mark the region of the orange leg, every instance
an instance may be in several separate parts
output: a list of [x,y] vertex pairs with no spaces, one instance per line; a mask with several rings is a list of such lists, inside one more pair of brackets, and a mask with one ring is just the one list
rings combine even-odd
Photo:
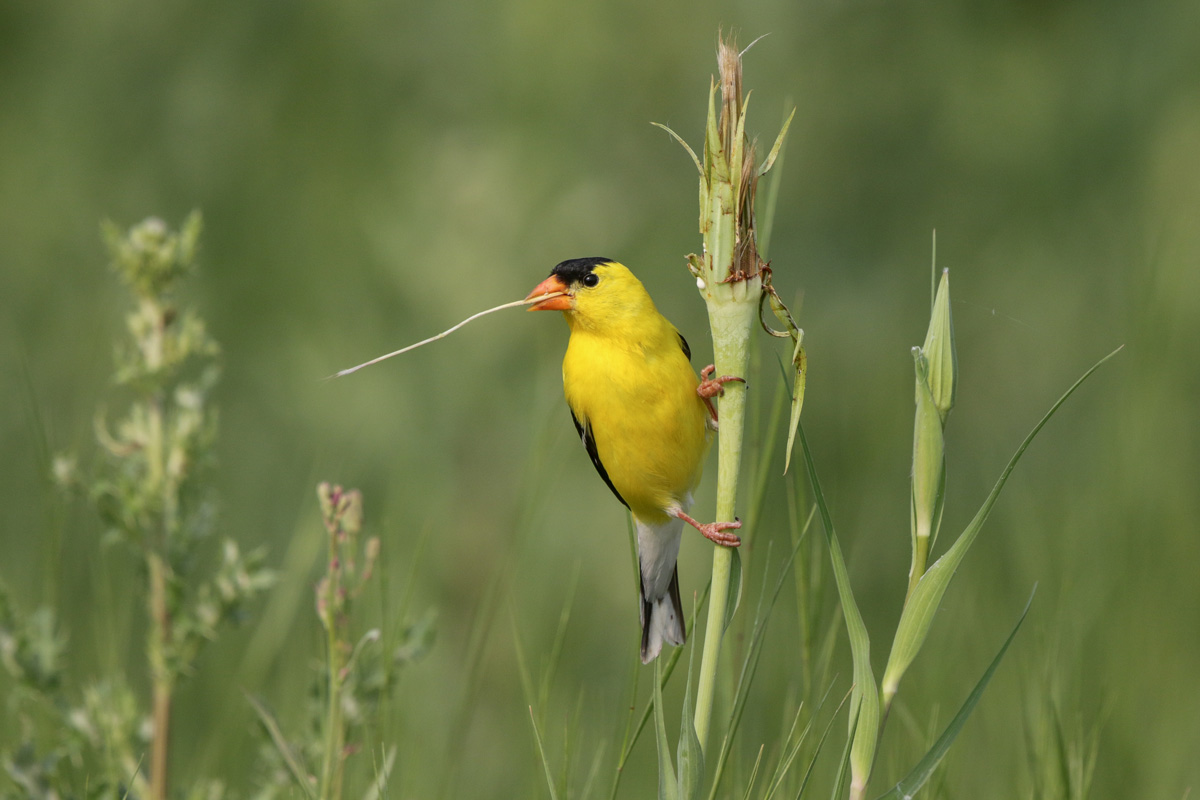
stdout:
[[691,525],[707,538],[716,543],[724,546],[737,547],[741,544],[741,539],[735,534],[725,532],[730,529],[738,529],[742,526],[740,520],[729,522],[700,523],[681,510],[682,509],[668,509],[667,513]]
[[704,400],[714,423],[718,418],[717,411],[711,399],[723,394],[724,389],[723,384],[734,381],[745,383],[744,378],[733,376],[722,376],[715,378],[711,377],[715,371],[715,365],[709,365],[703,369],[700,376],[701,380],[696,390],[698,395]]

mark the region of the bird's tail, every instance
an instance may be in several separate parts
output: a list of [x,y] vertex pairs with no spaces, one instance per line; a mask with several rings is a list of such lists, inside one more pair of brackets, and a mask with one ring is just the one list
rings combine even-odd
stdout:
[[657,524],[646,523],[635,517],[637,529],[640,578],[641,660],[647,664],[659,655],[664,642],[682,646],[686,637],[685,626],[676,566],[683,524],[680,520],[672,518],[665,522]]

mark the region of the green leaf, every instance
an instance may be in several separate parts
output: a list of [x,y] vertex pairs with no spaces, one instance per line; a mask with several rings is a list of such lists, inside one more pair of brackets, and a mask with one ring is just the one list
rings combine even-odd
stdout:
[[[785,325],[786,334],[767,328],[767,332],[777,337],[790,337],[793,343],[792,366],[795,374],[792,384],[792,398],[788,440],[785,452],[785,464],[784,475],[788,471],[804,400],[806,384],[807,359],[803,344],[804,332],[795,322],[786,306],[779,297],[773,286],[768,283],[764,287],[764,296],[769,300],[771,308],[776,317]],[[787,373],[780,364],[786,383]]]
[[[849,734],[841,756],[839,760],[839,767],[830,800],[840,800],[845,794],[845,785],[848,768],[852,755],[852,746],[857,737],[858,719],[852,705],[850,717]],[[853,695],[858,687],[853,687],[851,693],[853,703]]]
[[[777,168],[767,181],[765,201],[761,210],[757,211],[755,220],[758,252],[763,260],[769,262],[770,243],[775,217],[779,192],[782,181],[783,167],[783,155],[785,151],[783,135],[795,111],[794,106],[791,114],[787,117],[781,134],[771,152],[766,169],[770,169],[770,164],[777,162]],[[760,169],[759,176],[765,175],[765,170]]]
[[1117,354],[1123,348],[1117,348],[1090,368],[1059,398],[1025,438],[1010,460],[978,512],[947,552],[925,572],[908,598],[900,618],[882,683],[883,701],[888,704],[895,694],[901,679],[922,646],[946,589],[969,548],[976,538],[1013,470],[1023,454],[1039,432],[1064,403],[1099,367]]
[[680,796],[678,783],[674,767],[672,763],[669,745],[667,739],[665,717],[663,709],[661,669],[662,659],[658,658],[654,662],[654,683],[653,692],[655,727],[658,758],[658,800],[679,800]]
[[793,364],[796,370],[796,374],[793,385],[788,438],[785,454],[785,475],[789,466],[804,400],[806,384],[807,361],[803,343],[803,331],[798,329],[799,334],[795,341],[793,356]]
[[786,119],[781,129],[765,162],[759,167],[758,172],[759,176],[765,175],[772,167],[781,150],[787,133],[796,111],[794,107]]
[[701,796],[704,779],[704,756],[702,747],[695,730],[693,719],[694,709],[692,670],[695,646],[695,638],[689,647],[689,660],[687,680],[681,718],[681,727],[677,750],[680,797],[689,800],[695,800]]
[[932,398],[938,410],[943,424],[954,404],[958,379],[957,360],[949,297],[949,270],[943,270],[932,311],[930,324],[921,350],[927,361],[927,376]]
[[801,425],[798,430],[815,497],[821,516],[833,566],[834,575],[852,654],[854,683],[850,713],[855,722],[852,728],[854,740],[850,758],[852,777],[852,789],[863,790],[873,765],[880,720],[880,700],[870,662],[870,645],[869,636],[854,598],[847,571],[825,498],[821,489],[809,446]]
[[702,177],[704,173],[702,163],[692,148],[688,145],[686,141],[666,125],[656,122],[651,122],[651,124],[665,131],[681,145],[691,157]]
[[548,787],[551,800],[558,800],[553,774],[547,758],[532,706],[529,706],[530,716],[539,755],[544,771]]
[[876,800],[911,800],[927,781],[943,758],[979,701],[986,687],[1026,617],[1036,592],[1036,585],[1016,624],[997,654],[954,718],[933,746],[906,777],[899,782],[888,792],[881,796]]

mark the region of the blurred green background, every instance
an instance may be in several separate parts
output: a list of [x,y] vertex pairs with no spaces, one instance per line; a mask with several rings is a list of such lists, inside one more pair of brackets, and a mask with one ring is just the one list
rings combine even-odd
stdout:
[[[179,786],[207,775],[247,789],[259,736],[241,687],[264,695],[288,725],[299,724],[322,644],[310,597],[323,547],[313,486],[328,479],[364,490],[370,531],[382,536],[386,581],[366,605],[375,624],[402,625],[389,611],[411,590],[413,613],[436,610],[439,639],[430,657],[409,669],[373,740],[400,746],[392,797],[525,797],[545,792],[514,657],[514,630],[533,666],[544,664],[576,569],[579,585],[545,732],[557,764],[566,721],[580,709],[596,732],[573,746],[582,772],[619,720],[638,638],[624,517],[577,444],[561,395],[559,365],[567,330],[554,316],[503,312],[414,354],[331,383],[321,377],[443,329],[474,311],[524,296],[560,259],[601,253],[629,263],[705,364],[711,357],[703,309],[682,261],[697,246],[694,167],[654,120],[698,144],[719,27],[736,30],[742,43],[769,32],[745,57],[752,123],[767,143],[795,103],[770,254],[781,294],[796,299],[811,358],[805,421],[881,667],[906,587],[913,346],[923,339],[928,307],[931,230],[938,229],[938,265],[951,268],[961,382],[948,433],[949,487],[943,543],[969,520],[1022,436],[1081,371],[1121,343],[1127,348],[1069,403],[1027,454],[963,569],[901,694],[921,730],[938,703],[943,724],[969,691],[1038,583],[1031,617],[949,759],[946,796],[1011,799],[1029,787],[1027,712],[1049,697],[1082,726],[1103,725],[1093,798],[1179,798],[1200,782],[1200,564],[1197,397],[1200,384],[1200,4],[1193,2],[880,2],[609,3],[27,2],[0,5],[0,576],[25,606],[56,603],[70,637],[73,675],[82,681],[125,669],[142,686],[141,597],[125,552],[101,546],[93,512],[60,498],[46,477],[48,454],[75,449],[87,463],[96,407],[110,400],[111,351],[128,301],[107,267],[99,221],[128,225],[155,214],[175,225],[194,207],[205,213],[200,272],[188,291],[223,347],[218,482],[222,533],[269,550],[283,580],[246,622],[211,645],[179,695],[174,767]],[[794,600],[783,598],[743,733],[744,763],[791,718],[784,699],[796,676]],[[772,480],[762,527],[749,533],[750,586],[757,587],[767,540],[786,541],[786,481]],[[876,785],[900,776],[916,749],[898,716],[888,728]],[[710,550],[697,538],[685,543],[680,576],[686,597],[705,584]],[[655,757],[648,737],[631,763],[627,797],[651,793]],[[465,685],[472,626],[483,626],[481,685]],[[764,339],[764,370],[751,389],[764,404],[776,388],[773,345]],[[704,484],[696,515],[711,515],[711,484]],[[17,734],[0,719],[0,744]]]

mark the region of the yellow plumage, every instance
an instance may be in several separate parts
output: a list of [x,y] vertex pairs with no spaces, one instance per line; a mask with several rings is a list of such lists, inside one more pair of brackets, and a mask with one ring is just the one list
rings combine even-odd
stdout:
[[707,409],[696,391],[698,380],[685,352],[680,334],[657,310],[639,280],[621,264],[609,264],[595,269],[601,280],[593,290],[576,294],[574,310],[564,312],[572,332],[563,364],[564,394],[579,423],[590,424],[598,455],[616,492],[622,497],[636,517],[646,522],[665,523],[669,506],[687,507],[689,494],[697,483],[708,444]]
[[641,655],[644,663],[657,656],[663,643],[682,644],[685,637],[676,563],[683,523],[689,523],[720,544],[736,546],[738,538],[723,531],[740,526],[740,522],[699,524],[685,513],[699,478],[710,435],[708,398],[720,392],[720,379],[705,382],[702,397],[685,340],[657,310],[640,281],[624,266],[606,258],[586,258],[562,262],[526,299],[546,297],[530,310],[562,310],[572,332],[563,364],[564,394],[582,440],[599,474],[633,514],[637,529],[640,579],[642,636]]

